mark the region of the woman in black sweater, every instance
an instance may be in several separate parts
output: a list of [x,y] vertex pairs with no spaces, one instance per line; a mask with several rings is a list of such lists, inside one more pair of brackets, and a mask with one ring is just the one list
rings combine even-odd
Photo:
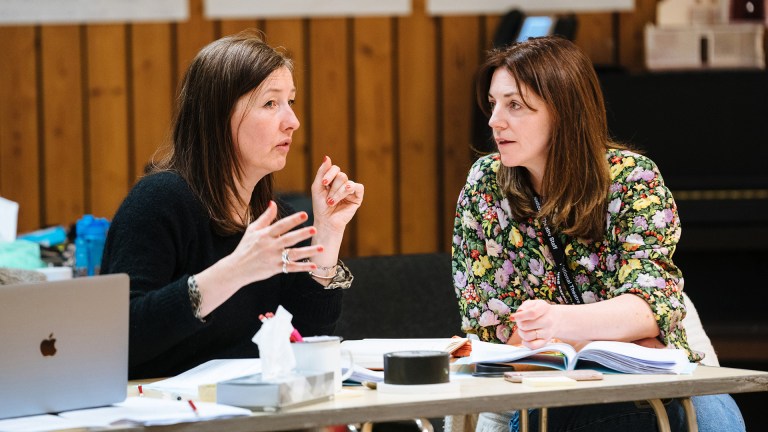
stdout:
[[127,273],[131,280],[129,375],[130,379],[172,376],[214,358],[258,357],[258,349],[251,339],[261,325],[259,316],[282,305],[294,315],[292,323],[304,335],[331,334],[341,311],[342,288],[349,288],[352,276],[337,258],[346,226],[362,203],[364,186],[351,180],[325,156],[311,187],[314,221],[311,227],[299,227],[309,216],[274,203],[271,174],[284,167],[294,131],[300,126],[292,109],[295,93],[292,62],[282,53],[266,45],[256,33],[246,32],[217,40],[201,50],[186,71],[179,96],[170,153],[133,187],[113,218],[104,251],[102,273]]

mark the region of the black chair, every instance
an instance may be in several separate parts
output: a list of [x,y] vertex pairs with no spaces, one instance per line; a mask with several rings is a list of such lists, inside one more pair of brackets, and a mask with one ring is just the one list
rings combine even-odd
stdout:
[[[334,334],[348,340],[368,338],[436,338],[463,335],[460,325],[461,321],[452,279],[450,254],[445,253],[361,257],[343,260],[354,276],[353,287],[345,292],[342,307],[342,313]],[[363,431],[383,432],[422,431],[442,430],[443,418],[435,419],[417,419],[409,421],[366,424],[362,426]],[[354,425],[349,425],[350,430],[357,430]]]
[[445,253],[361,257],[345,260],[355,278],[351,289],[345,292],[342,307],[342,313],[334,334],[347,339],[380,338],[437,338],[461,335],[460,316],[452,280],[450,255]]

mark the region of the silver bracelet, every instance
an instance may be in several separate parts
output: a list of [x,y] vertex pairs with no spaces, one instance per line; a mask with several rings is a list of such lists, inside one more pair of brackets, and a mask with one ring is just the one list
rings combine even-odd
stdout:
[[328,267],[318,266],[318,270],[322,270],[327,273],[328,271],[333,269],[334,270],[333,274],[324,276],[311,272],[313,271],[308,272],[310,276],[320,279],[325,280],[331,280],[335,278],[338,272],[339,263]]
[[202,297],[200,292],[196,281],[194,275],[191,275],[187,281],[188,289],[188,293],[193,313],[193,314],[198,320],[202,322],[207,322],[201,315],[201,309]]
[[332,281],[323,288],[327,290],[342,289],[349,289],[353,281],[354,277],[348,267],[339,259],[338,262],[334,267],[318,267],[327,270],[335,267],[335,272],[333,276],[319,276],[309,272],[310,275],[319,279],[330,280]]

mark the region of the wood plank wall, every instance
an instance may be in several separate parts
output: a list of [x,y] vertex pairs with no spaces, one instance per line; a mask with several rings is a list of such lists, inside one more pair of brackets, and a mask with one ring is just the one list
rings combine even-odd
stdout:
[[[167,136],[177,83],[191,59],[207,42],[252,26],[264,30],[268,43],[285,47],[296,61],[297,114],[301,121],[287,167],[276,176],[279,191],[307,192],[321,158],[327,154],[366,187],[366,201],[348,232],[343,252],[345,256],[449,251],[454,204],[472,158],[469,150],[472,102],[472,76],[491,40],[500,16],[429,17],[424,14],[424,0],[413,0],[413,14],[406,17],[346,18],[211,21],[203,18],[201,0],[190,0],[191,19],[184,23],[16,26],[0,27],[0,195],[20,203],[19,233],[57,224],[69,225],[86,213],[109,218]],[[577,42],[595,62],[638,70],[642,68],[642,27],[655,18],[655,0],[637,0],[635,12],[580,14]]]

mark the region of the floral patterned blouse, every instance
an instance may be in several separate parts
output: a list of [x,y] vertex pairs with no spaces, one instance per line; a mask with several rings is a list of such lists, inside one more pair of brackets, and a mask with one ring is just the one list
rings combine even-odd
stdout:
[[[641,297],[650,305],[660,330],[660,338],[668,347],[686,349],[692,362],[700,360],[700,355],[690,350],[682,323],[685,312],[682,295],[683,276],[671,259],[681,232],[676,205],[655,164],[647,157],[625,150],[608,150],[607,155],[612,182],[607,199],[605,240],[597,242],[559,236],[565,250],[566,262],[585,303],[592,303],[628,293]],[[461,310],[463,331],[476,333],[481,340],[503,343],[510,337],[514,323],[509,316],[525,299],[541,299],[554,303],[565,303],[556,286],[555,265],[538,218],[519,221],[512,219],[509,200],[499,188],[496,175],[501,163],[498,153],[481,158],[474,163],[459,197],[454,225],[452,267],[455,289]]]

